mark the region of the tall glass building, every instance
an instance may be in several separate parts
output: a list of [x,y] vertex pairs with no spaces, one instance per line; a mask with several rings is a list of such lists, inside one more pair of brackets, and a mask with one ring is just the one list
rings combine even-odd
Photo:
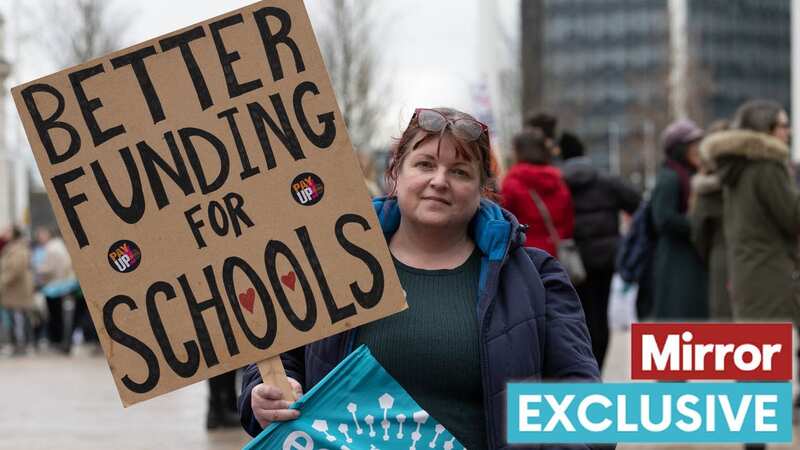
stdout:
[[702,119],[728,117],[744,100],[761,97],[777,100],[789,109],[790,103],[791,60],[790,0],[689,0],[689,19],[690,39],[700,72],[709,79],[710,85],[704,96]]
[[[593,159],[640,182],[654,171],[661,158],[657,135],[676,114],[684,114],[704,126],[718,118],[729,118],[740,103],[751,98],[764,97],[774,99],[790,107],[790,0],[542,0],[543,27],[533,39],[541,39],[543,56],[540,69],[544,82],[540,103],[560,117],[562,128],[575,130],[585,141]],[[675,70],[683,70],[684,82],[674,83]],[[683,107],[676,109],[675,99],[680,89]],[[532,38],[523,36],[523,46]]]

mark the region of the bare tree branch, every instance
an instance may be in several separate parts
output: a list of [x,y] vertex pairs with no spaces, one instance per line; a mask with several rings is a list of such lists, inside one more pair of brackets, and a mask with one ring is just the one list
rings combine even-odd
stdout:
[[360,150],[371,150],[375,145],[378,121],[382,114],[384,101],[389,87],[378,79],[377,69],[380,63],[374,33],[380,26],[372,3],[352,0],[333,0],[327,3],[326,22],[319,35],[321,49],[343,115],[354,146]]
[[60,67],[71,66],[119,49],[122,45],[124,32],[131,23],[121,18],[131,16],[121,14],[112,9],[113,0],[50,0],[50,7],[46,8],[43,16],[39,20],[47,25],[42,28],[40,40],[46,51]]

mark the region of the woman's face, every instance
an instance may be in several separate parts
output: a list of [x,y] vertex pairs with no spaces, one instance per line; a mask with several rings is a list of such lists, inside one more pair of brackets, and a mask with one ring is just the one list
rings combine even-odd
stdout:
[[446,132],[441,138],[440,150],[437,155],[438,137],[427,137],[415,150],[409,150],[399,169],[396,184],[396,192],[398,203],[403,219],[411,221],[417,225],[437,227],[450,227],[456,230],[466,227],[478,208],[481,196],[480,170],[478,161],[468,161],[458,157],[455,149],[456,141]]
[[787,113],[784,111],[780,111],[778,115],[777,122],[773,130],[772,135],[780,140],[786,144],[790,143],[789,142],[791,128],[788,117]]
[[698,170],[701,166],[701,160],[699,152],[700,140],[690,143],[687,149],[685,158],[688,164]]

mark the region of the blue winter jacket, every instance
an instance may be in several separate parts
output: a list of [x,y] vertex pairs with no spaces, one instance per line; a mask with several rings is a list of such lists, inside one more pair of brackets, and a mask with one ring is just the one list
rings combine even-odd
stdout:
[[[579,299],[565,271],[555,258],[543,251],[522,246],[525,240],[524,229],[512,214],[490,201],[482,199],[480,207],[470,225],[471,236],[483,254],[476,311],[480,330],[480,355],[488,445],[489,450],[512,449],[505,441],[506,385],[509,381],[570,379],[589,381],[600,381],[599,371],[591,349],[590,339]],[[332,336],[283,354],[282,359],[288,376],[299,381],[306,392],[316,384],[352,350],[355,334],[359,330],[355,329]],[[262,430],[252,413],[250,393],[254,386],[262,382],[257,367],[252,364],[245,369],[242,393],[239,402],[242,424],[250,435],[255,436]],[[400,225],[400,213],[395,198],[380,198],[373,201],[380,222],[387,241]],[[537,448],[589,448],[583,445],[547,446],[512,447],[517,450]]]

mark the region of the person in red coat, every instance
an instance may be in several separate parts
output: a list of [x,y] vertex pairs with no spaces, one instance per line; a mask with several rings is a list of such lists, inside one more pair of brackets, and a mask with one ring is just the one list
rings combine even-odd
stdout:
[[540,197],[547,208],[560,239],[572,238],[574,225],[574,211],[571,195],[559,169],[551,164],[552,157],[542,130],[535,128],[526,128],[515,136],[513,146],[517,162],[508,172],[502,183],[502,206],[516,216],[522,224],[528,224],[525,246],[538,248],[546,251],[552,255],[557,255],[556,246],[540,213],[532,197],[531,191],[535,191]]

